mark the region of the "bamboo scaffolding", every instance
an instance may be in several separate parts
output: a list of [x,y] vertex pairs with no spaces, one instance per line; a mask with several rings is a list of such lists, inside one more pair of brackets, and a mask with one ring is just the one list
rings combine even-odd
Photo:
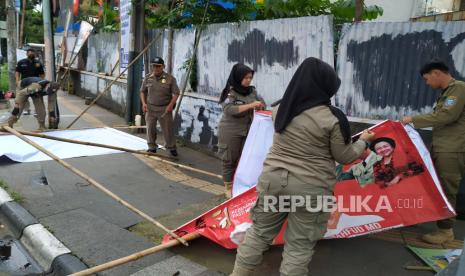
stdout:
[[106,86],[102,92],[98,93],[97,97],[69,124],[66,128],[67,129],[68,129],[77,121],[104,95],[108,92],[113,84],[131,67],[135,64],[138,60],[158,39],[158,38],[162,35],[158,34],[128,65],[112,82]]
[[160,223],[145,213],[138,209],[115,194],[96,181],[86,174],[75,168],[68,163],[62,160],[58,157],[33,141],[32,141],[17,131],[7,126],[3,126],[3,129],[19,138],[42,152],[50,157],[61,165],[73,172],[75,174],[86,180],[89,183],[121,204],[138,215],[150,222],[156,226],[163,230],[181,243],[187,246],[188,244],[186,241],[168,229]]
[[[122,258],[105,263],[76,273],[71,274],[70,276],[85,276],[90,275],[110,269],[130,262],[135,261],[141,258],[155,253],[175,246],[179,245],[179,240],[171,240],[164,244],[161,244],[156,246],[127,256]],[[193,240],[201,236],[200,234],[196,233],[189,233],[182,237],[184,239],[187,241]]]

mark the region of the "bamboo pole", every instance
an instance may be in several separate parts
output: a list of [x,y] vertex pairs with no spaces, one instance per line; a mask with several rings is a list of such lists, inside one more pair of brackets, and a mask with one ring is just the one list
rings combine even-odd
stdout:
[[203,16],[198,32],[195,37],[193,53],[192,56],[191,61],[188,68],[186,78],[183,83],[181,93],[179,98],[177,104],[175,111],[173,115],[173,119],[176,119],[176,117],[179,111],[185,92],[190,76],[192,69],[193,62],[196,55],[196,53],[205,21],[206,16],[210,0],[208,0],[206,4]]
[[[113,149],[147,156],[152,159],[158,161],[180,168],[188,170],[210,176],[217,178],[222,179],[222,176],[210,172],[174,162],[168,161],[174,159],[170,157],[148,152],[133,150],[128,149],[109,145],[83,141],[69,139],[56,137],[38,133],[23,131],[18,131],[20,134],[37,137],[65,142],[100,147]],[[4,135],[1,132],[0,135]]]
[[[166,249],[179,245],[179,240],[171,240],[164,244],[161,244],[156,246],[127,256],[122,258],[105,263],[76,273],[71,274],[70,276],[85,276],[90,275],[110,269],[139,259],[144,257]],[[187,241],[193,240],[201,236],[200,234],[196,233],[189,233],[182,237],[184,239]]]
[[166,156],[160,155],[160,154],[143,151],[138,150],[134,150],[110,145],[91,142],[77,140],[57,137],[52,136],[39,133],[30,132],[26,131],[16,131],[19,133],[24,135],[36,137],[64,142],[76,144],[106,148],[137,154],[140,154],[148,156],[153,156],[165,159],[169,159],[173,160],[174,158]]
[[29,139],[17,131],[7,126],[3,126],[3,130],[4,129],[34,147],[41,151],[63,166],[82,178],[98,189],[106,194],[127,208],[166,232],[176,239],[181,243],[187,246],[188,244],[186,241],[168,229],[160,223],[151,217],[135,207],[118,196],[109,190],[86,174],[75,168],[68,163],[62,160],[58,157],[41,146]]
[[148,127],[144,126],[132,126],[118,125],[114,125],[116,126],[112,126],[112,128],[119,129],[145,129]]
[[151,156],[147,158],[149,158],[155,160],[172,165],[173,166],[189,170],[195,172],[201,173],[206,175],[222,179],[222,176],[213,173],[198,169],[188,166],[177,163],[162,159],[152,156]]
[[110,84],[106,86],[102,92],[98,93],[97,97],[69,124],[65,129],[69,129],[76,121],[80,119],[80,117],[88,111],[102,96],[106,94],[114,83],[131,67],[135,64],[138,60],[158,39],[161,35],[162,34],[159,34],[134,58],[132,62],[128,64],[128,65]]

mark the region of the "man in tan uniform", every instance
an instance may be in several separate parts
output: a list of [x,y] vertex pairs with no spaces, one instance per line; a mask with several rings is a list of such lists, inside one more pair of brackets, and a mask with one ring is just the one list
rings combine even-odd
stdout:
[[157,135],[156,129],[157,121],[159,121],[164,136],[165,146],[170,152],[171,156],[177,156],[176,143],[174,133],[172,112],[179,95],[179,89],[175,78],[164,71],[164,62],[162,58],[156,57],[151,61],[152,73],[148,74],[144,79],[140,91],[140,95],[143,111],[145,114],[147,129],[148,151],[155,153],[157,149],[157,145],[156,141]]
[[[441,61],[435,60],[423,66],[420,72],[427,85],[434,89],[442,89],[442,92],[438,98],[436,104],[432,113],[410,117],[409,116],[402,118],[402,123],[406,124],[411,123],[417,128],[432,127],[432,157],[443,189],[449,201],[455,208],[456,202],[456,198],[461,180],[465,174],[465,83],[454,79],[449,73],[448,67]],[[442,220],[437,222],[438,231],[422,236],[423,240],[429,243],[436,244],[441,244],[450,241],[454,239],[453,229],[455,218]]]

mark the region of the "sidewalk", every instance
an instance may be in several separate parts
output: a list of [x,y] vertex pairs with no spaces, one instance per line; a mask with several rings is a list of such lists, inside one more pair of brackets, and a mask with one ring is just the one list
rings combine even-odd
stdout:
[[[0,176],[10,185],[11,189],[21,194],[25,199],[24,206],[62,242],[88,265],[92,266],[116,259],[153,246],[159,242],[162,233],[84,181],[53,161],[30,163],[14,163],[2,161],[0,165]],[[103,184],[112,191],[170,228],[174,228],[223,201],[221,180],[204,176],[130,154],[123,153],[109,155],[68,159],[67,161]],[[319,241],[310,265],[311,275],[433,275],[427,271],[410,271],[403,269],[405,265],[423,265],[404,245],[405,241],[420,233],[424,233],[433,228],[434,224],[430,223],[360,238]],[[101,273],[101,275],[173,275],[178,272],[182,275],[223,275],[231,272],[235,257],[235,251],[225,249],[203,238],[191,242],[189,247],[181,246],[146,257],[138,261]],[[219,174],[221,165],[219,160],[186,147],[179,147],[179,162]],[[125,124],[124,120],[102,108],[95,106],[72,128]],[[83,100],[74,96],[60,94],[61,128],[66,127],[85,106]],[[282,247],[276,246],[265,254],[264,261],[256,275],[279,275]],[[37,127],[33,116],[22,117],[19,127],[30,130]],[[458,221],[455,238],[463,240],[465,232],[465,222]],[[44,176],[47,180],[47,185],[37,184]]]

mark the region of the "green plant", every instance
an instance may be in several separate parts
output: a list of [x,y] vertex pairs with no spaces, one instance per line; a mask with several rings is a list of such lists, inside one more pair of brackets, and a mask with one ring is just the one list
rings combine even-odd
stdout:
[[9,90],[9,83],[8,70],[8,66],[6,63],[0,66],[0,91],[2,91],[4,92]]
[[25,201],[24,197],[20,194],[14,191],[12,191],[8,185],[4,180],[0,179],[0,188],[2,188],[10,195],[13,200],[19,203],[23,203]]
[[198,81],[197,76],[198,75],[197,68],[197,55],[195,55],[191,58],[186,60],[183,64],[180,69],[183,70],[185,70],[187,72],[189,70],[189,66],[192,66],[190,74],[189,78],[189,82],[190,86],[194,92],[197,92]]

